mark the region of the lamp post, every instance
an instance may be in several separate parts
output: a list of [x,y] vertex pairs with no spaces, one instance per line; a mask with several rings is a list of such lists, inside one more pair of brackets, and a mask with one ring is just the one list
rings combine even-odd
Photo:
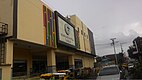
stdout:
[[115,59],[116,60],[115,64],[118,65],[117,57],[116,52],[115,45],[115,41],[113,41],[117,38],[113,38],[109,39],[112,40],[112,45],[114,49]]

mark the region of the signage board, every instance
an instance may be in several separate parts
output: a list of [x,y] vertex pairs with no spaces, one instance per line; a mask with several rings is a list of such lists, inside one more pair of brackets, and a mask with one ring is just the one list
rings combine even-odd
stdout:
[[58,43],[68,46],[74,48],[76,48],[76,42],[75,33],[75,29],[73,25],[65,18],[60,14],[59,13],[55,11],[56,19],[57,35],[58,33],[57,37],[58,35]]

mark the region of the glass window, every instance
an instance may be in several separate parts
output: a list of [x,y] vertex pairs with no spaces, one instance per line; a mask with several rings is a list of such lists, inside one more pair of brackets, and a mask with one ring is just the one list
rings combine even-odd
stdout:
[[14,60],[13,71],[13,76],[23,76],[27,74],[27,61],[25,60]]
[[79,68],[83,67],[83,64],[81,59],[75,59],[75,68]]

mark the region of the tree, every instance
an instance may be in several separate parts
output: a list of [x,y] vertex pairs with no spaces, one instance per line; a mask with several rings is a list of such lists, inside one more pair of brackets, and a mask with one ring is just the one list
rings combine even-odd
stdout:
[[133,42],[134,47],[135,47],[140,55],[142,55],[142,37],[138,37],[134,39]]
[[138,53],[135,47],[134,46],[130,46],[128,50],[127,49],[128,55],[129,57],[135,59],[139,58],[138,57]]
[[124,54],[123,53],[119,53],[118,56],[117,60],[118,58],[118,64],[123,64],[124,62]]

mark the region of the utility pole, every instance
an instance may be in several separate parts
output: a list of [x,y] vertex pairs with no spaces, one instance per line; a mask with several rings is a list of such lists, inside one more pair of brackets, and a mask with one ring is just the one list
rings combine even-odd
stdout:
[[123,53],[122,43],[120,43],[121,51]]
[[122,54],[123,52],[123,50],[121,42],[120,45]]
[[126,44],[126,42],[122,42],[124,43],[120,43],[121,50],[122,54],[124,50],[123,51],[123,47],[122,44]]
[[117,38],[112,38],[109,40],[112,40],[112,45],[114,49],[115,58],[116,62],[115,62],[117,66],[118,64],[116,52],[115,45],[115,41],[113,41]]

